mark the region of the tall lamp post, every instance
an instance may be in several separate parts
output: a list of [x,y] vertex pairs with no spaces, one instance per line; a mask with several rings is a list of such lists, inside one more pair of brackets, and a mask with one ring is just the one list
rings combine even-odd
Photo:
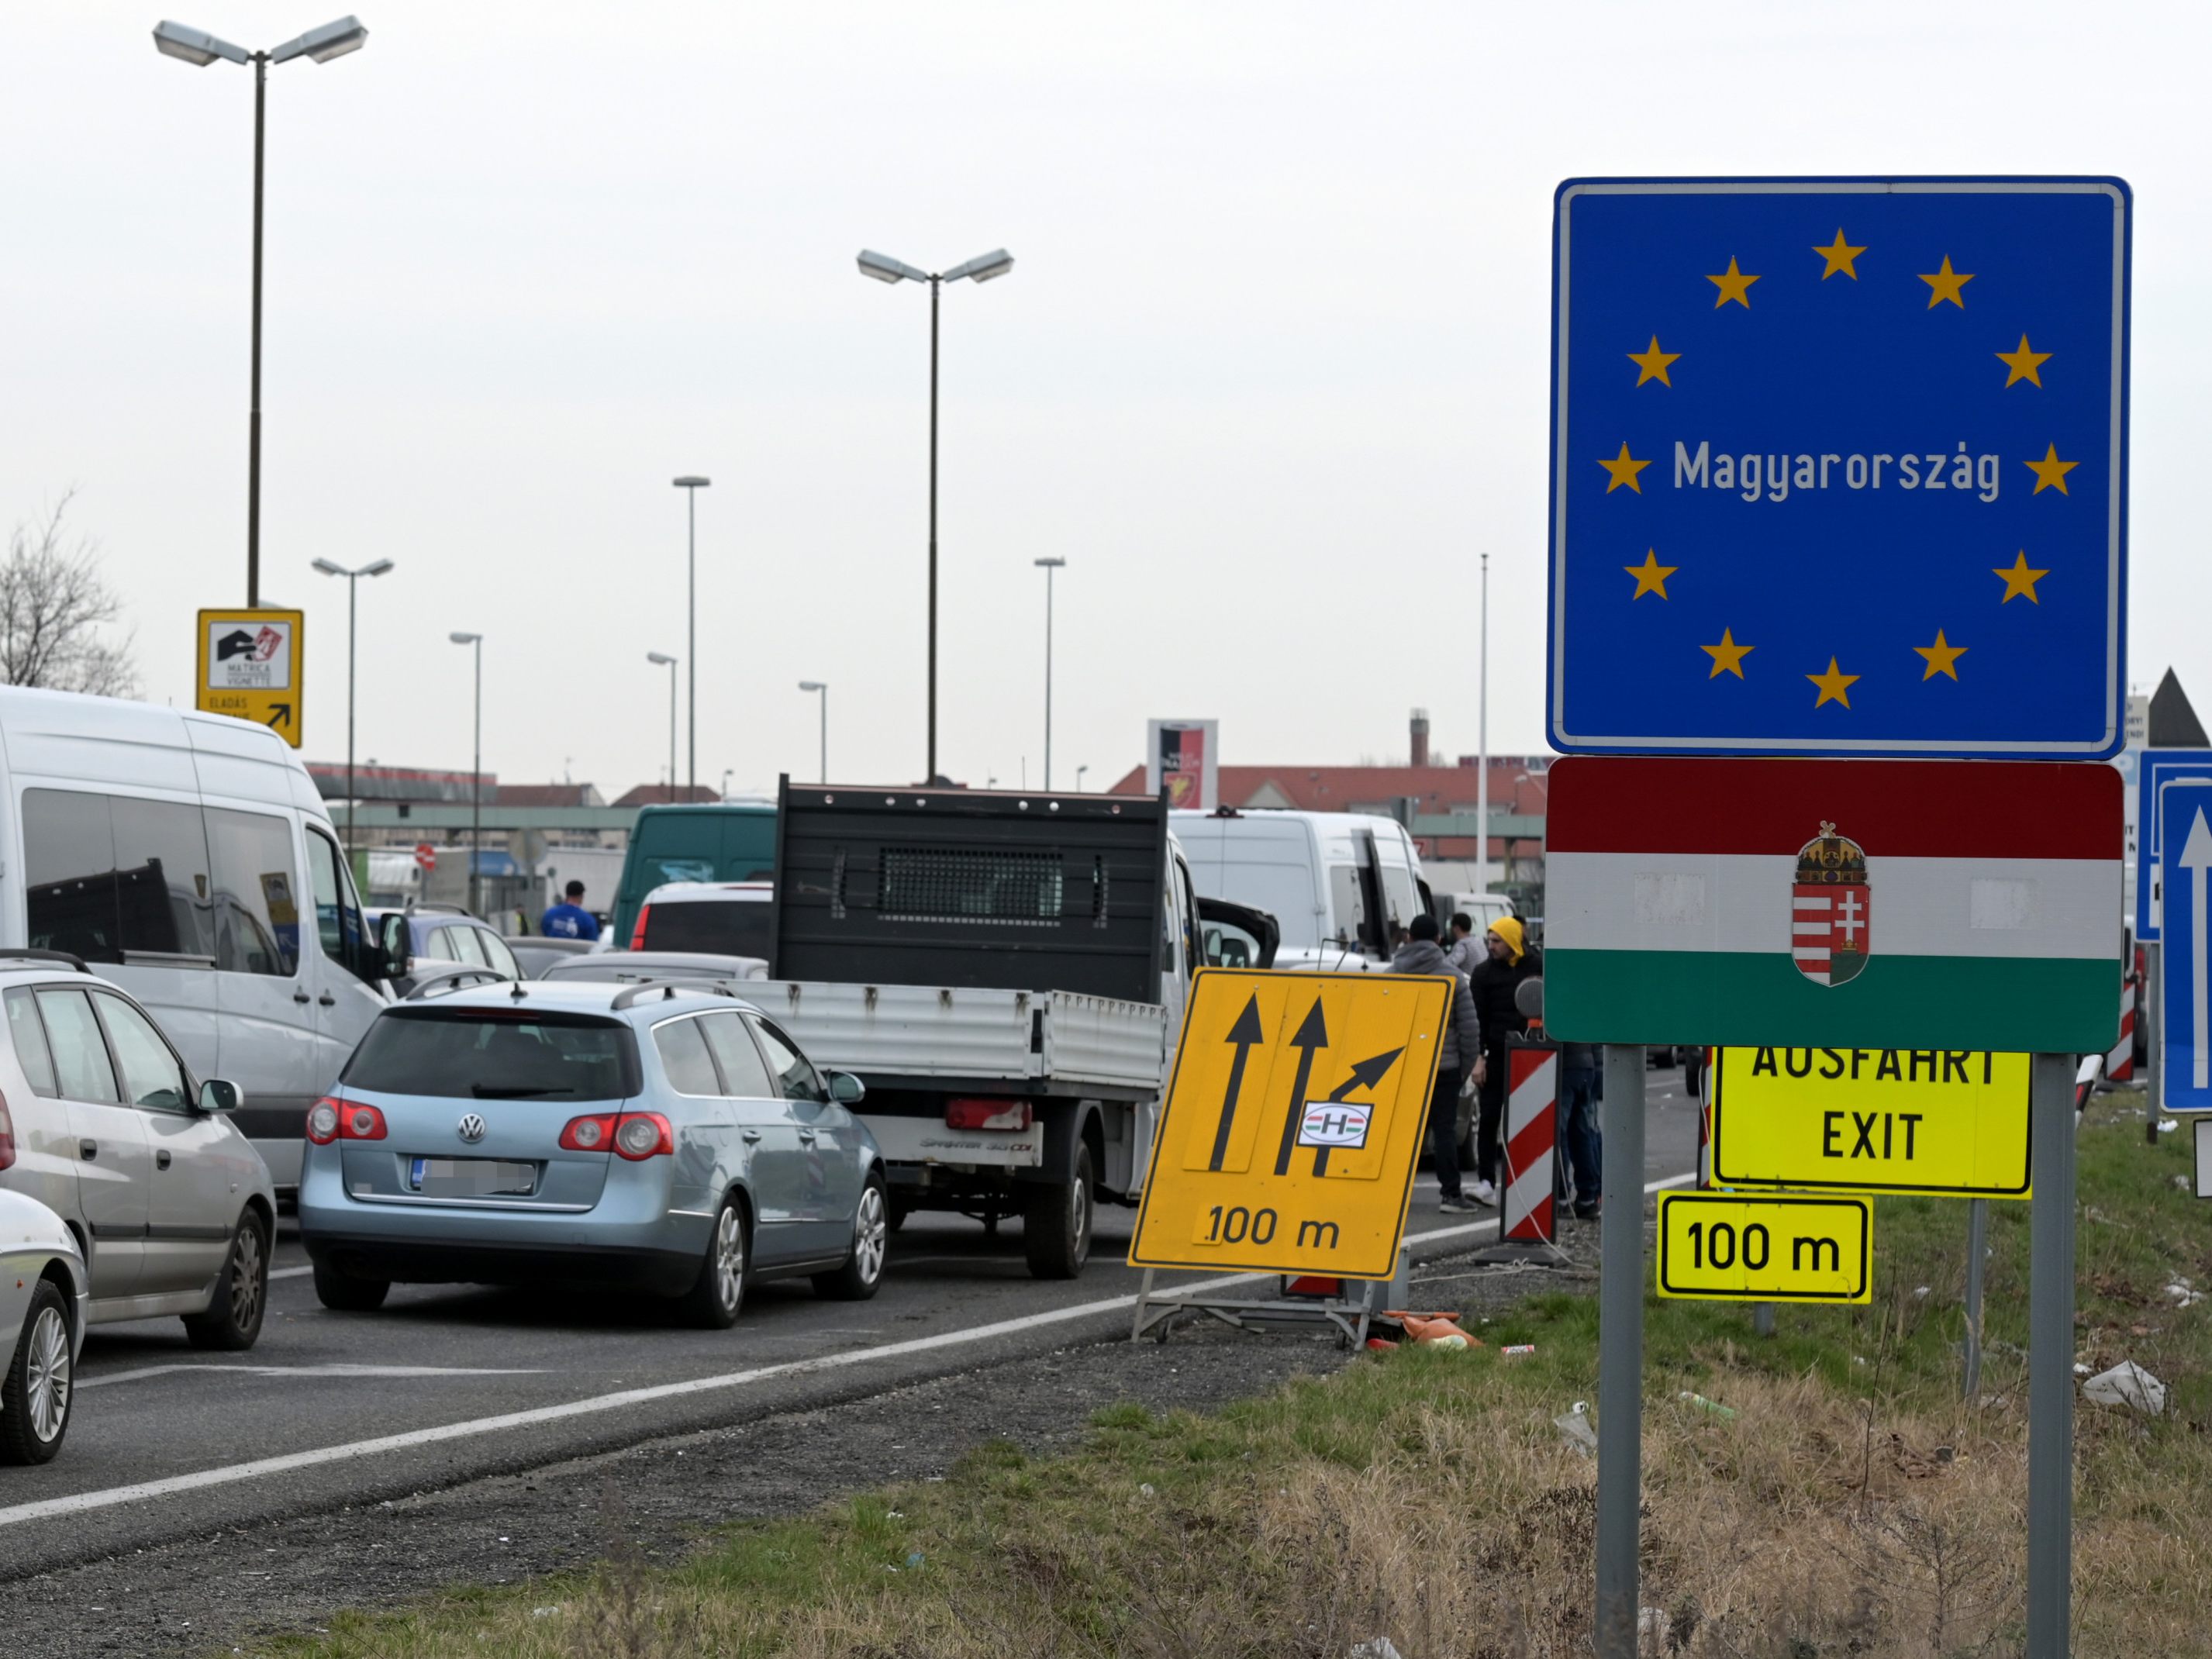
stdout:
[[1076,789],[1078,793],[1081,793],[1084,787],[1084,776],[1089,769],[1087,763],[1078,766],[1076,772]]
[[349,854],[356,850],[355,754],[357,585],[360,577],[378,577],[393,568],[393,561],[383,558],[357,569],[349,569],[322,557],[312,561],[313,568],[325,574],[344,577],[349,584],[347,765],[347,845]]
[[926,782],[933,785],[937,778],[938,544],[937,530],[938,459],[939,315],[941,285],[966,278],[981,283],[1006,275],[1014,264],[1012,255],[1002,248],[969,260],[944,273],[928,273],[885,255],[863,249],[857,257],[862,275],[891,285],[906,280],[928,283],[931,295],[930,324],[927,645],[927,726]]
[[1047,598],[1045,637],[1045,667],[1043,789],[1049,793],[1052,784],[1053,600],[1054,573],[1066,564],[1065,557],[1048,556],[1034,559],[1034,565],[1045,570],[1047,577]]
[[452,642],[473,647],[475,690],[474,701],[474,755],[471,776],[472,812],[470,880],[470,910],[481,918],[480,890],[481,805],[482,647],[484,636],[477,633],[456,631],[448,635]]
[[819,694],[819,782],[827,785],[826,752],[827,737],[826,702],[828,686],[826,682],[808,680],[799,682],[799,688],[802,692]]
[[670,673],[669,800],[675,801],[678,717],[676,668],[679,659],[674,655],[649,651],[646,659],[650,664],[669,667]]
[[[712,481],[704,476],[685,475],[672,479],[673,485],[686,491],[688,526],[687,555],[687,651],[690,660],[686,720],[688,734],[687,787],[696,789],[696,500],[697,489],[710,486]],[[670,800],[676,800],[676,785],[672,759]]]
[[253,66],[255,90],[249,438],[249,491],[247,531],[247,605],[258,606],[261,408],[260,404],[265,76],[268,65],[303,56],[320,64],[361,49],[369,33],[356,16],[349,15],[302,34],[271,50],[252,52],[207,33],[165,20],[152,31],[158,52],[195,66],[204,67],[220,59]]

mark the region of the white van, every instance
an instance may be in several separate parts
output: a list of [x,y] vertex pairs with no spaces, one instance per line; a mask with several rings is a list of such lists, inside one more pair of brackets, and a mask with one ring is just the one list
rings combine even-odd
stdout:
[[278,1189],[297,1186],[305,1113],[326,1089],[388,995],[383,950],[363,932],[361,908],[327,812],[302,764],[273,732],[246,721],[116,699],[0,687],[0,944],[64,951],[92,963],[151,1011],[198,1075],[234,1081],[245,1097],[234,1120],[259,1151]]
[[1275,968],[1369,972],[1388,967],[1394,933],[1430,906],[1417,853],[1405,829],[1395,820],[1363,814],[1225,808],[1212,811],[1181,811],[1171,813],[1172,830],[1182,846],[1200,896],[1225,900],[1270,912],[1281,927]]

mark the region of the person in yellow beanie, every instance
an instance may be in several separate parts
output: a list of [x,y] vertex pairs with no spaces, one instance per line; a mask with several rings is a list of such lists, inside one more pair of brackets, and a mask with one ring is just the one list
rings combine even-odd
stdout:
[[1477,964],[1470,978],[1484,1050],[1474,1071],[1478,1089],[1477,1155],[1471,1194],[1483,1204],[1497,1203],[1495,1177],[1501,1163],[1500,1128],[1507,1085],[1506,1037],[1527,1030],[1530,1021],[1517,1007],[1516,994],[1522,981],[1541,975],[1540,954],[1528,946],[1522,921],[1508,915],[1492,921],[1484,940],[1487,959]]

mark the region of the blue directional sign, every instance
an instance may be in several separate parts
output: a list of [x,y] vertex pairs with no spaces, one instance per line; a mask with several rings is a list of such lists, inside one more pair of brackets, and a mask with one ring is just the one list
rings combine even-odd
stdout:
[[2101,759],[2124,742],[2130,188],[2114,179],[1569,179],[1556,194],[1548,735],[1566,751]]
[[2160,1048],[2159,1071],[2163,1109],[2170,1112],[2212,1111],[2212,975],[2208,970],[2208,897],[2212,897],[2212,778],[2185,778],[2167,783],[2158,794],[2158,809],[2165,866],[2160,1015],[2154,1036]]
[[2212,749],[2148,749],[2140,752],[2136,769],[2137,806],[2136,896],[2136,937],[2140,943],[2160,942],[2160,787],[2179,778],[2212,778]]

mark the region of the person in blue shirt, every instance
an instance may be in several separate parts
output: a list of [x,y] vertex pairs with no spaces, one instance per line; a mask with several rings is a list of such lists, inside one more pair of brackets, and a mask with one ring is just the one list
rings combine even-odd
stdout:
[[541,920],[541,932],[545,937],[597,941],[600,933],[599,923],[591,913],[581,907],[586,888],[580,880],[570,880],[565,887],[565,902],[547,908]]

